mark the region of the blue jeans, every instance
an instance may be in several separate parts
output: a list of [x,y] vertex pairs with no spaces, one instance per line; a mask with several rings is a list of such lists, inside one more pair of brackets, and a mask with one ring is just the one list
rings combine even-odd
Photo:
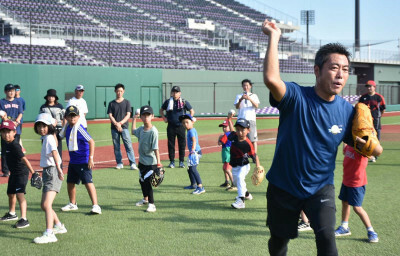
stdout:
[[136,164],[135,162],[135,158],[134,151],[132,146],[132,142],[130,136],[129,130],[127,129],[123,129],[121,133],[119,132],[115,129],[111,129],[112,138],[114,149],[114,153],[116,160],[117,164],[122,164],[122,156],[120,146],[120,139],[122,136],[122,140],[130,163],[130,165],[134,163]]

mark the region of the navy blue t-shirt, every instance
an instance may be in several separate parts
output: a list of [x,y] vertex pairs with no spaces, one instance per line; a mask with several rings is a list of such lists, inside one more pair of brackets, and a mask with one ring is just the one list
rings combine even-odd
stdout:
[[280,112],[280,116],[277,141],[275,152],[271,168],[267,174],[267,178],[270,183],[288,192],[299,199],[304,199],[310,197],[327,184],[334,184],[334,173],[336,156],[338,147],[342,141],[349,143],[352,141],[351,132],[351,126],[354,113],[354,107],[340,96],[336,96],[334,100],[330,102],[325,101],[316,94],[314,87],[304,87],[292,82],[285,82],[286,86],[286,93],[280,102],[275,101],[270,93],[270,101],[271,105],[278,108]]
[[192,107],[188,101],[182,99],[182,102],[183,106],[181,106],[179,99],[177,100],[173,100],[173,109],[171,110],[167,110],[169,103],[170,99],[168,99],[163,103],[161,108],[166,111],[166,115],[168,122],[169,125],[173,125],[177,127],[181,126],[181,122],[179,120],[179,116],[186,114],[186,111],[191,111]]
[[[19,114],[23,114],[23,108],[22,104],[20,100],[16,98],[15,97],[13,101],[8,101],[8,100],[4,98],[0,100],[0,110],[2,110],[6,112],[9,120],[15,121]],[[17,126],[17,134],[21,134],[21,125]]]

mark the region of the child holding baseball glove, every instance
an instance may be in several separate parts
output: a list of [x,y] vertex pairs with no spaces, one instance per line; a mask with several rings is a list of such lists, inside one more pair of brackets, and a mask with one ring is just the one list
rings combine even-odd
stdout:
[[[232,171],[234,182],[238,190],[238,195],[235,202],[230,205],[236,209],[245,209],[245,200],[251,200],[253,199],[252,195],[248,192],[245,180],[246,175],[248,174],[250,170],[249,157],[252,158],[253,162],[256,163],[256,167],[261,168],[258,157],[255,152],[253,144],[247,136],[250,131],[250,123],[248,120],[239,118],[235,124],[236,132],[230,132],[229,136],[224,135],[221,139],[221,143],[226,143],[228,140],[231,141],[230,160],[230,164],[232,167]],[[229,127],[233,131],[233,127],[231,119],[232,115],[231,113],[228,117]]]
[[[199,172],[197,171],[197,167],[202,154],[200,145],[199,144],[198,135],[196,130],[194,127],[195,118],[189,114],[185,114],[178,117],[183,126],[187,131],[187,143],[189,154],[187,162],[188,166],[188,172],[191,183],[192,184],[184,189],[196,188],[191,194],[197,195],[202,194],[206,192],[203,186],[201,178]],[[196,185],[197,183],[197,187],[193,187]]]
[[37,237],[32,241],[35,243],[42,244],[46,243],[57,242],[56,234],[60,234],[68,232],[65,226],[61,223],[52,207],[53,202],[56,196],[60,191],[64,176],[61,167],[61,158],[58,152],[57,142],[55,134],[56,130],[55,126],[58,122],[47,113],[40,113],[35,122],[34,129],[36,133],[42,136],[42,148],[41,152],[40,165],[43,169],[43,191],[41,203],[41,209],[45,212],[46,226],[46,230],[41,237]]
[[15,225],[16,228],[25,228],[30,226],[29,222],[26,217],[27,209],[27,203],[25,197],[27,183],[30,171],[34,177],[38,175],[33,169],[29,161],[25,156],[19,143],[19,138],[16,138],[16,127],[13,121],[6,120],[2,122],[0,127],[1,137],[4,142],[2,150],[6,156],[6,160],[11,174],[8,181],[7,194],[9,198],[9,210],[0,220],[1,221],[10,221],[18,219],[15,209],[17,199],[19,204],[21,213],[21,219],[18,220]]
[[[158,129],[152,124],[152,120],[154,117],[152,106],[142,106],[139,112],[133,117],[132,126],[132,134],[138,138],[139,146],[139,181],[142,189],[143,199],[136,203],[136,206],[142,206],[148,204],[147,212],[156,212],[156,207],[154,203],[153,191],[151,182],[152,176],[156,169],[161,167],[158,143]],[[143,122],[143,126],[136,128],[136,119],[140,117]]]

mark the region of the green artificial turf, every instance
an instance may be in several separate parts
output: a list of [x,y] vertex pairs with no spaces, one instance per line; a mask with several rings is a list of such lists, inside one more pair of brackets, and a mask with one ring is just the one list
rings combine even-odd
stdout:
[[[45,228],[44,214],[40,207],[41,191],[27,186],[28,218],[31,224],[27,229],[16,229],[12,227],[14,221],[0,223],[0,255],[188,255],[268,255],[267,243],[270,231],[265,227],[266,211],[266,202],[265,195],[267,184],[265,180],[258,188],[252,185],[250,179],[251,172],[247,177],[248,190],[254,195],[254,200],[246,202],[246,210],[233,210],[230,205],[234,200],[236,193],[226,191],[218,186],[224,181],[220,159],[220,153],[204,154],[198,168],[207,193],[200,195],[193,195],[182,187],[190,184],[186,169],[166,169],[166,177],[164,183],[154,191],[157,213],[145,213],[145,207],[136,207],[135,203],[142,198],[137,171],[108,169],[94,170],[94,180],[103,214],[96,216],[87,215],[91,208],[91,203],[83,185],[77,186],[77,199],[79,210],[74,212],[61,212],[60,208],[69,202],[64,180],[62,190],[55,200],[54,209],[68,230],[66,234],[57,235],[59,241],[53,244],[37,245],[32,243],[33,238],[42,234]],[[368,244],[365,227],[353,211],[350,218],[351,236],[338,238],[337,245],[340,255],[400,255],[400,247],[398,243],[400,236],[400,224],[398,216],[400,209],[400,190],[399,153],[400,143],[398,138],[383,143],[384,153],[376,163],[372,163],[367,167],[368,181],[367,190],[363,206],[369,215],[380,240],[378,244]],[[289,255],[316,255],[316,250],[313,232],[304,232],[299,234],[299,238],[289,242]],[[109,124],[89,125],[89,131],[97,142],[96,146],[112,144],[101,140],[109,139]],[[196,127],[200,134],[213,134],[222,132],[218,126],[221,120],[197,121]],[[260,163],[268,169],[272,161],[275,145],[259,146]],[[343,157],[339,146],[335,175],[336,194],[338,194],[341,182]],[[6,190],[7,185],[0,186],[0,214],[4,214],[8,209]],[[24,136],[36,138],[35,146],[27,146],[28,141],[23,141],[30,153],[40,150],[39,136],[25,129]],[[277,128],[277,120],[258,120],[259,129]],[[341,202],[337,199],[337,225],[340,225],[341,209]],[[384,123],[399,123],[399,117],[384,118]],[[160,132],[165,132],[165,123],[155,123]],[[18,205],[16,213],[20,216]],[[165,134],[159,138],[166,138]]]
[[[265,226],[266,210],[265,194],[267,185],[265,180],[260,187],[254,187],[250,181],[250,173],[247,177],[248,190],[254,195],[254,200],[246,202],[246,210],[233,210],[230,205],[234,200],[236,193],[226,191],[219,186],[223,181],[219,152],[203,155],[199,169],[207,193],[200,195],[191,195],[189,191],[181,189],[190,182],[185,168],[166,169],[166,177],[164,183],[154,191],[157,213],[144,213],[145,207],[136,207],[134,203],[142,198],[137,171],[108,169],[94,170],[94,180],[103,214],[96,216],[87,215],[92,207],[84,186],[78,186],[77,192],[78,212],[61,212],[60,208],[68,202],[65,181],[61,193],[56,197],[54,208],[62,222],[65,223],[68,233],[57,236],[60,241],[52,244],[38,245],[31,243],[34,237],[41,235],[45,228],[44,215],[40,208],[41,192],[29,186],[27,190],[28,216],[31,226],[25,229],[18,230],[12,227],[13,222],[0,223],[0,251],[2,255],[82,255],[244,255],[267,255],[267,241],[270,233]],[[376,162],[368,166],[368,183],[364,206],[380,239],[378,244],[368,244],[366,231],[358,217],[353,212],[350,219],[351,236],[338,238],[337,243],[340,255],[400,255],[398,243],[400,225],[398,219],[400,204],[398,180],[400,180],[398,153],[399,142],[384,142],[385,154]],[[312,232],[302,232],[298,238],[289,243],[289,255],[316,255],[314,236]],[[275,145],[264,145],[259,147],[260,162],[268,169],[272,159]],[[341,181],[342,163],[342,155],[338,154],[335,182],[337,195]],[[0,213],[5,213],[7,209],[6,185],[0,185],[1,204]],[[340,201],[337,199],[337,224],[340,224]]]

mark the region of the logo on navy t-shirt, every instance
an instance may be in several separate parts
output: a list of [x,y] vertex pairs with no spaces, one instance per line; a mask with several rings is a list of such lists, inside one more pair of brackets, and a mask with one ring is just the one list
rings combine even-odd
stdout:
[[333,125],[329,130],[329,132],[333,134],[334,135],[341,133],[342,129],[342,127],[341,129],[342,125]]

